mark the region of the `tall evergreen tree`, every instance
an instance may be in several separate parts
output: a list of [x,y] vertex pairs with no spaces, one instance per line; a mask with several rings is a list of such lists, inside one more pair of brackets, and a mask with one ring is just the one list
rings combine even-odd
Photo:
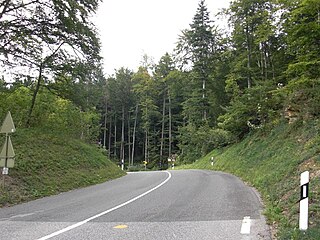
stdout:
[[190,87],[193,89],[191,93],[189,101],[185,103],[186,111],[190,111],[199,115],[194,118],[189,119],[190,121],[195,123],[195,119],[201,119],[206,121],[209,107],[207,85],[210,80],[210,75],[213,70],[213,62],[217,48],[217,34],[216,30],[213,26],[204,0],[200,0],[197,10],[189,29],[183,31],[176,48],[177,55],[177,59],[183,67],[192,67]]
[[308,118],[320,115],[320,97],[319,99],[320,91],[319,77],[320,75],[320,45],[319,41],[320,37],[320,2],[315,0],[300,0],[295,4],[284,1],[282,7],[283,17],[284,21],[283,26],[287,46],[287,54],[292,58],[285,72],[285,76],[288,83],[285,87],[281,89],[284,94],[285,99],[284,102],[286,112],[293,112],[298,118]]
[[[154,77],[158,84],[159,92],[162,96],[162,115],[161,126],[160,149],[160,160],[159,164],[161,169],[165,161],[164,157],[165,153],[165,129],[166,125],[168,128],[167,132],[169,136],[168,149],[169,153],[167,153],[166,157],[171,157],[172,137],[172,118],[171,105],[170,107],[171,100],[169,92],[169,87],[167,82],[167,78],[170,73],[174,70],[174,64],[172,59],[168,53],[167,53],[160,59],[159,64],[155,66],[155,72]],[[167,114],[168,111],[168,116]]]

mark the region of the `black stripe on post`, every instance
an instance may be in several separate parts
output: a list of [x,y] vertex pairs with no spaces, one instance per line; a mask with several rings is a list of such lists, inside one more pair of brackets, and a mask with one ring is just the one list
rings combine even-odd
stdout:
[[309,183],[305,183],[307,184],[301,185],[300,200],[300,201],[306,198],[308,198],[309,187]]

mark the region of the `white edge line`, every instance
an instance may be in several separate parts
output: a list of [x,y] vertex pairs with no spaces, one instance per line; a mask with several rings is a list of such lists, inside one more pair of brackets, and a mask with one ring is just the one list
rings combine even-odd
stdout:
[[167,171],[163,171],[165,172],[169,175],[168,176],[165,181],[164,181],[155,187],[140,195],[130,200],[112,208],[100,213],[96,215],[86,219],[82,221],[69,226],[65,228],[38,239],[36,240],[46,240],[58,235],[59,235],[68,231],[76,228],[90,221],[109,213],[116,210],[133,202],[156,190],[169,181],[171,177],[171,173]]

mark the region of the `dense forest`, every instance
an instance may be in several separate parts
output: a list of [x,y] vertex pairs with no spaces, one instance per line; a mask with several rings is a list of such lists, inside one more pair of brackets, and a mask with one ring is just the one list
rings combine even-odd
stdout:
[[204,0],[200,0],[189,28],[177,33],[177,43],[173,54],[165,53],[158,63],[152,63],[146,55],[136,71],[123,67],[110,76],[104,76],[100,54],[100,43],[95,26],[88,19],[98,8],[99,0],[15,1],[4,0],[0,6],[0,120],[10,110],[17,126],[21,128],[41,128],[45,131],[58,131],[86,141],[96,142],[106,149],[109,157],[117,162],[123,159],[128,167],[147,161],[149,168],[168,168],[168,158],[173,158],[182,163],[193,162],[213,149],[228,145],[240,140],[250,132],[272,127],[283,121],[291,122],[318,118],[320,113],[320,0],[239,0],[231,1],[229,8],[221,11],[215,18],[222,17],[228,20],[229,30],[220,29],[212,18]]

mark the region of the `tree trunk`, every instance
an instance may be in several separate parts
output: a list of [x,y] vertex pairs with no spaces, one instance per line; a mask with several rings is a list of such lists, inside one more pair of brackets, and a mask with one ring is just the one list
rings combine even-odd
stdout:
[[61,42],[60,44],[55,51],[52,52],[52,54],[44,58],[39,67],[39,74],[38,76],[36,88],[33,94],[31,105],[29,110],[27,119],[26,123],[27,127],[30,127],[32,114],[33,112],[36,100],[41,84],[43,69],[44,68],[46,63],[53,57],[54,57],[56,53],[57,53],[64,43],[65,42]]
[[275,69],[273,60],[273,56],[271,54],[270,58],[270,62],[272,70],[272,78],[275,79]]
[[131,115],[129,110],[128,112],[128,136],[127,135],[128,139],[128,163],[130,167],[131,164],[131,126],[130,122],[131,120]]
[[144,153],[145,157],[144,157],[146,162],[148,162],[148,131],[146,128],[145,133],[145,148],[144,146],[145,150],[144,148],[145,152]]
[[265,42],[263,42],[264,49],[263,54],[264,60],[263,58],[264,62],[264,75],[266,81],[268,78],[268,44]]
[[165,116],[166,100],[166,95],[164,92],[163,97],[163,103],[162,120],[162,125],[161,134],[160,151],[160,167],[162,166],[163,162],[163,153],[164,141],[164,137],[165,121]]
[[125,128],[124,130],[125,126],[125,112],[124,114],[125,109],[123,105],[122,108],[122,120],[121,135],[121,145],[120,150],[121,148],[120,152],[121,150],[120,155],[120,160],[124,162],[124,132]]
[[206,87],[206,80],[205,75],[203,75],[202,90],[203,91],[202,96],[204,106],[203,113],[203,120],[206,120],[207,118],[207,112],[205,103],[206,93],[205,95]]
[[132,148],[132,155],[131,159],[132,161],[132,165],[134,164],[134,160],[135,146],[136,129],[137,123],[138,110],[138,106],[139,106],[137,102],[135,112],[135,117],[134,126],[133,133]]
[[42,77],[43,65],[43,63],[42,62],[39,68],[39,73],[35,90],[34,91],[32,99],[30,108],[28,114],[26,125],[28,127],[30,127],[32,114],[34,109],[35,104],[38,93],[40,89]]
[[10,0],[7,0],[5,1],[1,4],[3,7],[2,12],[0,14],[0,20],[6,12],[9,6]]
[[117,157],[117,145],[116,147],[117,143],[117,123],[116,114],[115,114],[114,129],[114,156],[115,160]]
[[246,34],[247,50],[247,69],[248,73],[247,78],[247,87],[250,88],[251,88],[252,83],[251,82],[251,72],[250,74],[251,68],[251,45],[249,33],[249,27],[247,23],[246,25]]
[[170,92],[168,93],[169,107],[169,158],[171,158],[172,152],[172,119],[171,104],[171,99]]
[[[149,162],[149,131],[150,125],[149,127],[149,122],[146,123],[145,132],[145,150],[144,148],[145,152],[144,154],[145,156],[145,161],[148,162]],[[146,106],[146,118],[148,122],[148,106]]]
[[106,137],[107,133],[107,115],[108,105],[106,100],[105,106],[106,105],[105,109],[104,122],[104,131],[103,129],[104,135],[103,144],[103,148],[106,149],[106,139],[107,135]]
[[112,118],[110,117],[109,129],[109,133],[108,146],[108,157],[110,160],[111,156],[111,144],[112,130],[111,131],[112,127]]

